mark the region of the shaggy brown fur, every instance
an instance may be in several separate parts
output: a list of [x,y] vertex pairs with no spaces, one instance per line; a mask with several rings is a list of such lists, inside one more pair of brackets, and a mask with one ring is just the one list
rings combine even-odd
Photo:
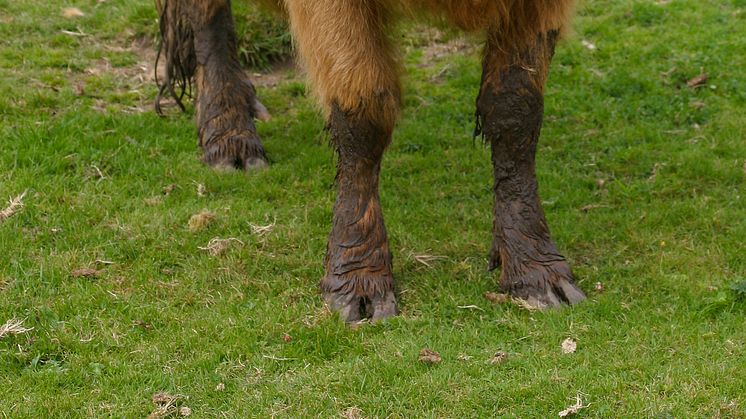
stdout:
[[[349,322],[364,316],[380,319],[397,313],[390,253],[377,189],[382,156],[391,139],[400,104],[399,61],[387,33],[398,18],[426,16],[447,22],[463,30],[486,35],[482,82],[477,106],[478,132],[491,144],[495,183],[495,216],[490,268],[503,264],[500,288],[537,306],[553,306],[580,301],[585,297],[572,281],[571,270],[552,242],[541,207],[534,170],[534,158],[542,122],[544,85],[557,38],[570,16],[573,0],[258,0],[288,18],[298,53],[327,118],[332,142],[339,157],[337,174],[338,190],[321,288],[327,302]],[[228,0],[158,0],[167,3],[161,9],[164,52],[170,69],[162,90],[178,97],[188,86],[193,73],[197,77],[199,134],[207,161],[243,161],[252,156],[264,157],[251,120],[256,114],[256,98],[253,87],[236,65],[235,42]]]

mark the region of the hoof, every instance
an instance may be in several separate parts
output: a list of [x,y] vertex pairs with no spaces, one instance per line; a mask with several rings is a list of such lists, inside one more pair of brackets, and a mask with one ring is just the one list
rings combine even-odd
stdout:
[[539,264],[521,271],[518,275],[511,277],[504,270],[500,289],[513,297],[522,299],[531,306],[541,309],[559,307],[566,304],[571,305],[584,301],[587,297],[574,283],[570,269],[565,261],[557,261],[547,265]]
[[374,322],[380,321],[398,315],[396,299],[393,292],[388,291],[382,294],[378,294],[371,297],[363,297],[352,295],[329,293],[324,293],[324,299],[332,311],[339,313],[340,317],[347,323],[354,323],[365,319],[369,319]]
[[265,151],[257,135],[250,132],[243,132],[243,133],[227,135],[222,138],[214,140],[203,146],[203,160],[206,164],[219,171],[226,171],[243,170],[249,172],[264,169],[268,167],[268,163]]

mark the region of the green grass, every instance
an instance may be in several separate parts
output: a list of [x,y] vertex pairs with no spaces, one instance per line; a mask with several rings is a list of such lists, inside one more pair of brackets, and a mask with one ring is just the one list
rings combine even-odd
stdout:
[[[497,275],[485,271],[491,225],[491,173],[488,148],[471,138],[480,59],[475,51],[426,63],[417,40],[404,39],[407,73],[403,115],[383,168],[381,194],[394,255],[402,315],[390,322],[351,329],[325,312],[317,292],[334,194],[334,160],[317,110],[301,83],[292,79],[259,93],[275,119],[258,125],[273,165],[269,171],[250,175],[214,173],[199,163],[194,122],[189,114],[160,119],[149,110],[156,88],[138,78],[140,57],[131,42],[155,35],[155,13],[150,0],[0,1],[0,198],[27,192],[25,209],[0,225],[0,324],[11,318],[24,319],[31,332],[0,339],[0,417],[145,417],[155,409],[151,397],[159,391],[182,395],[196,417],[336,416],[355,406],[367,417],[553,417],[580,395],[588,406],[581,417],[746,417],[746,303],[744,296],[746,269],[746,1],[682,0],[665,3],[648,0],[592,0],[580,7],[574,34],[559,47],[547,92],[546,122],[537,163],[546,214],[559,248],[567,255],[590,301],[569,309],[532,314],[512,305],[491,305],[482,294],[496,288]],[[198,248],[215,237],[235,237],[244,243],[215,258]],[[216,221],[202,232],[189,231],[189,217],[205,208],[216,214]],[[443,362],[430,367],[416,361],[424,346],[442,353]],[[59,17],[62,7],[79,6],[87,15],[74,21]],[[97,278],[76,278],[70,273],[84,266],[103,270]],[[685,83],[703,71],[710,76],[705,87],[690,90]],[[559,344],[568,336],[578,341],[577,353],[563,356]],[[511,354],[506,362],[493,366],[488,361],[497,350]],[[421,254],[444,256],[428,267],[415,260]],[[253,233],[250,225],[276,224],[264,237]],[[206,185],[206,197],[198,197],[196,184]],[[583,39],[597,45],[595,51],[582,46]],[[606,291],[593,291],[599,281]]]

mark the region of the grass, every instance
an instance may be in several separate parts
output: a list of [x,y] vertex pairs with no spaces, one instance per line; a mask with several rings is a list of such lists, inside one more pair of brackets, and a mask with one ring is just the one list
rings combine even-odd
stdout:
[[[539,313],[487,302],[482,293],[496,288],[497,275],[485,271],[491,224],[489,149],[472,140],[474,102],[479,78],[478,52],[471,50],[432,60],[423,50],[421,36],[402,38],[407,72],[403,116],[383,168],[381,193],[395,261],[402,315],[390,322],[351,329],[324,311],[317,290],[334,196],[334,158],[322,131],[323,123],[301,81],[291,75],[259,93],[275,118],[259,126],[273,166],[253,175],[214,173],[200,164],[192,115],[157,118],[150,109],[155,90],[145,71],[155,33],[155,14],[150,0],[0,1],[0,197],[12,197],[27,191],[24,208],[0,224],[0,325],[17,318],[27,330],[0,337],[0,417],[144,417],[157,409],[151,398],[159,392],[182,396],[175,405],[190,408],[195,417],[337,416],[396,417],[550,417],[574,403],[578,394],[587,405],[580,417],[746,417],[746,300],[746,166],[746,3],[742,0],[714,1],[593,0],[581,5],[572,36],[559,47],[547,92],[546,119],[537,167],[546,214],[559,247],[567,255],[590,301],[574,308]],[[216,237],[238,239],[219,257],[199,249]],[[208,209],[216,218],[204,229],[188,229],[191,216]],[[416,359],[423,347],[440,352],[443,362],[425,366]],[[61,9],[77,5],[87,15],[77,19],[62,19]],[[577,353],[565,356],[559,347],[568,336],[578,342]],[[705,86],[690,89],[685,83],[704,72],[709,76]],[[507,360],[494,366],[489,361],[498,350],[509,353]],[[422,254],[442,256],[428,267],[416,260]],[[275,227],[257,235],[250,225]]]

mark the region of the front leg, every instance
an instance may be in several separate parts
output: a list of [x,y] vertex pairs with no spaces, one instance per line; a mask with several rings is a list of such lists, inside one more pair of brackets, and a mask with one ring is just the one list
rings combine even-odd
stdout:
[[490,268],[502,267],[500,285],[501,289],[538,307],[558,306],[564,303],[572,304],[586,299],[583,292],[575,285],[569,265],[557,249],[551,237],[540,202],[535,171],[535,155],[543,117],[543,89],[557,37],[556,31],[539,35],[523,49],[515,50],[501,46],[497,36],[490,36],[485,54],[482,86],[478,102],[478,114],[486,140],[491,143],[495,195],[493,237],[493,246],[490,256]]
[[375,321],[397,314],[392,264],[378,191],[379,175],[383,154],[391,139],[400,102],[400,90],[395,60],[386,35],[386,10],[382,2],[363,0],[285,0],[286,6],[299,54],[326,115],[332,143],[338,155],[337,179],[338,193],[333,212],[333,226],[329,236],[325,264],[325,274],[320,283],[322,294],[331,309],[337,311],[346,322],[353,322],[368,316]]
[[[196,107],[199,142],[205,163],[216,168],[228,168],[249,169],[266,167],[267,157],[256,130],[254,119],[267,116],[266,108],[258,101],[254,87],[240,66],[237,53],[237,41],[229,0],[163,0],[158,2],[161,21],[162,45],[161,50],[166,60],[166,78],[161,86],[161,95],[168,90],[181,106],[183,92],[194,81],[197,92]],[[182,93],[177,95],[176,89],[180,84]]]
[[325,263],[326,274],[321,283],[322,292],[327,303],[349,323],[368,316],[374,320],[396,315],[396,303],[392,270],[392,257],[389,249],[378,190],[378,183],[381,161],[385,147],[390,141],[391,132],[384,129],[368,119],[352,112],[343,112],[336,103],[331,110],[329,127],[339,158],[337,173],[338,194],[333,213],[333,225],[328,241]]

